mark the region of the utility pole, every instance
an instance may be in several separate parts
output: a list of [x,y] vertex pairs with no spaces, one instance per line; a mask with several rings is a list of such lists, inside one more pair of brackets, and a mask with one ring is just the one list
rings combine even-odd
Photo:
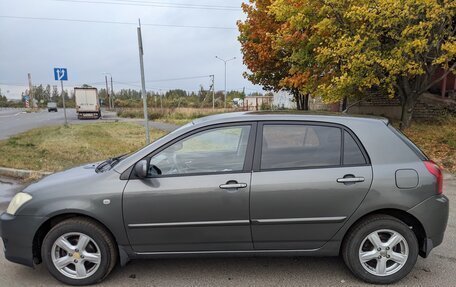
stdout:
[[110,78],[111,82],[111,109],[115,108],[114,107],[114,94],[113,83],[112,74]]
[[107,75],[105,75],[106,91],[107,98],[108,102],[108,108],[110,108],[110,99],[108,86],[108,82]]
[[139,25],[137,28],[138,43],[139,53],[140,64],[141,76],[141,93],[143,100],[144,118],[145,122],[146,136],[146,144],[149,144],[150,142],[149,126],[148,119],[147,100],[147,96],[145,86],[144,66],[143,59],[143,47],[142,42],[141,27],[140,18],[139,20]]
[[34,109],[33,100],[32,82],[31,79],[31,73],[28,73],[28,77],[29,89],[29,99],[32,111]]
[[227,60],[221,58],[217,56],[214,56],[218,59],[224,62],[224,75],[225,79],[224,88],[224,107],[226,110],[226,106],[227,88],[227,80],[226,67],[226,63],[228,62],[236,59],[236,57],[231,58]]
[[215,107],[215,90],[214,81],[215,83],[214,79],[214,75],[210,75],[212,83],[212,108],[214,111]]

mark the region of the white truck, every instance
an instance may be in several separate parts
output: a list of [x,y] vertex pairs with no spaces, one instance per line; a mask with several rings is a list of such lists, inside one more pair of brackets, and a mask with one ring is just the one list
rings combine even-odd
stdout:
[[75,99],[76,111],[78,115],[78,119],[89,118],[94,118],[99,119],[101,116],[100,104],[99,101],[98,92],[96,88],[83,88],[75,87],[74,90]]

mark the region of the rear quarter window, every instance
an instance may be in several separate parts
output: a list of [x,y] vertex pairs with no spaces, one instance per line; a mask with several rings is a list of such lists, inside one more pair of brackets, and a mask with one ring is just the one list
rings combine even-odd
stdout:
[[420,150],[416,144],[415,144],[401,132],[395,128],[391,125],[388,125],[389,129],[405,143],[421,160],[429,160],[425,153]]
[[365,158],[359,146],[351,135],[346,131],[344,131],[344,143],[343,164],[346,165],[363,165],[367,163]]

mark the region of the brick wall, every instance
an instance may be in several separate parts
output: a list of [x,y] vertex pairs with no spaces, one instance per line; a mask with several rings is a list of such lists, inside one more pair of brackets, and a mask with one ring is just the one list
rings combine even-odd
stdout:
[[[365,100],[353,106],[349,109],[349,113],[356,114],[365,114],[382,116],[393,119],[399,119],[401,115],[401,107],[399,98],[390,98],[387,96],[377,96],[377,97]],[[456,115],[456,101],[450,98],[442,98],[433,94],[423,94],[420,98],[415,108],[413,119],[432,119],[447,114],[452,114]],[[312,98],[310,101],[310,110],[325,110],[336,111],[341,110],[337,108],[339,104],[325,104],[318,98]]]

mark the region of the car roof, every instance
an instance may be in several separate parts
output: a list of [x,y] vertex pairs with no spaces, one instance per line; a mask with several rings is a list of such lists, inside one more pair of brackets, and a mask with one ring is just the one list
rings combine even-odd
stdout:
[[389,124],[389,120],[386,118],[374,116],[358,115],[351,114],[330,112],[300,111],[255,111],[233,112],[224,113],[212,115],[196,119],[191,122],[195,125],[204,125],[222,123],[246,121],[304,121],[327,122],[333,122],[338,123],[343,122],[348,123],[351,121],[356,121],[374,122],[378,123],[380,121],[387,125]]

